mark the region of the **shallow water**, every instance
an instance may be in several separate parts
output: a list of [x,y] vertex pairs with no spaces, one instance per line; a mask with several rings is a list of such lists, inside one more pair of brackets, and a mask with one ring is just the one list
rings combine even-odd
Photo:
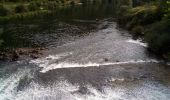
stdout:
[[94,32],[92,32],[88,35],[79,38],[75,40],[56,47],[52,46],[52,49],[50,49],[44,53],[44,57],[34,60],[24,60],[15,62],[1,63],[0,72],[0,100],[66,100],[128,100],[168,100],[170,97],[170,72],[169,74],[170,68],[163,64],[158,60],[151,54],[146,50],[147,44],[140,42],[140,40],[133,40],[131,35],[127,32],[116,27],[116,23],[111,20],[103,20],[97,25],[98,29]]

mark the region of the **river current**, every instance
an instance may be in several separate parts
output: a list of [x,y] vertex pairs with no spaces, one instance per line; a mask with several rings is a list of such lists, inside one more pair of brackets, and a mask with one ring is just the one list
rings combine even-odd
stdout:
[[[92,32],[84,36],[69,42],[56,47],[52,46],[48,51],[45,51],[44,56],[35,60],[24,60],[13,62],[2,62],[0,65],[0,100],[168,100],[170,97],[170,72],[169,74],[170,68],[163,64],[147,51],[147,43],[142,43],[140,39],[134,40],[128,32],[118,28],[115,22],[108,19],[99,21],[97,27],[97,31]],[[86,23],[86,20],[82,21]]]
[[[20,36],[24,39],[7,39],[7,44],[12,46],[20,44],[25,46],[29,45],[29,41],[34,42],[41,45],[45,45],[48,49],[44,51],[42,57],[35,59],[24,59],[14,62],[0,62],[0,100],[169,100],[170,96],[170,67],[164,63],[153,54],[147,51],[147,44],[143,42],[140,38],[136,39],[127,31],[119,28],[112,16],[105,16],[109,13],[112,13],[112,6],[103,6],[101,5],[97,6],[93,5],[87,7],[93,7],[88,9],[84,5],[80,8],[74,8],[68,11],[70,16],[64,16],[66,20],[62,20],[62,16],[56,20],[46,21],[42,19],[40,25],[31,23],[27,24],[12,24],[7,28],[10,29],[8,33],[12,32],[16,37]],[[65,13],[62,9],[63,14]]]

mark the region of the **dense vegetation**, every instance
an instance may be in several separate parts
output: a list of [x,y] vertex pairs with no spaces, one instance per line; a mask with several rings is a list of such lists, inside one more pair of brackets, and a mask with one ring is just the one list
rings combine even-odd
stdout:
[[121,25],[132,32],[132,33],[136,35],[140,35],[144,36],[145,41],[148,43],[148,49],[166,58],[170,59],[170,0],[148,0],[147,2],[145,1],[139,3],[134,5],[128,6],[130,5],[125,5],[121,6],[121,9],[118,17],[120,25]]
[[70,0],[1,0],[0,3],[1,1],[0,6],[0,12],[1,10],[0,16],[14,15],[18,13],[24,13],[32,11],[33,13],[33,11],[52,10],[57,9],[59,6],[71,4],[73,5],[74,3],[78,2],[78,0],[74,0],[74,2]]

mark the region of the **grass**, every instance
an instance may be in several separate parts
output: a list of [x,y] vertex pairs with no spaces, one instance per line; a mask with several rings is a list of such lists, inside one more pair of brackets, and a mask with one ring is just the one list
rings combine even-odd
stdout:
[[22,13],[18,13],[16,14],[3,17],[0,17],[0,23],[4,24],[2,23],[8,23],[9,21],[22,20],[26,19],[26,20],[30,18],[41,17],[39,16],[43,17],[43,15],[47,15],[52,13],[52,11],[46,10],[42,10],[38,11],[34,11]]

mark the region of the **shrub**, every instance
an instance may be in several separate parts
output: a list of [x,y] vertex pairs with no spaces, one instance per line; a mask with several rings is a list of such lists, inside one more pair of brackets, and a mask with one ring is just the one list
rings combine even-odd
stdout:
[[166,4],[165,13],[166,11],[165,16],[167,19],[170,19],[170,0],[167,0]]
[[3,5],[1,3],[0,5],[0,16],[6,16],[10,14],[11,13],[10,10],[11,9],[9,9]]
[[70,3],[71,6],[74,6],[75,4],[74,0],[73,2],[72,0]]
[[28,10],[27,6],[22,4],[16,6],[15,11],[17,13],[21,13],[29,11]]
[[145,37],[147,42],[148,42],[150,50],[155,51],[153,52],[158,53],[160,54],[170,52],[170,20],[165,19],[163,20],[162,21],[157,23],[153,25],[152,26],[151,30],[149,31],[148,32]]
[[42,2],[38,1],[36,2],[32,2],[28,5],[28,9],[31,11],[35,11],[40,9],[40,8],[43,4],[43,0]]
[[143,35],[141,34],[144,32],[144,28],[140,25],[138,25],[132,28],[132,33],[140,35],[139,34]]
[[170,53],[169,51],[166,55],[166,57],[170,62]]
[[47,9],[51,10],[55,10],[57,8],[58,4],[58,3],[54,1],[52,2],[48,2],[47,5]]
[[34,11],[40,8],[35,4],[37,3],[31,3],[28,5],[28,9],[31,11]]
[[152,23],[156,21],[161,20],[161,18],[163,14],[160,9],[159,7],[152,5],[143,5],[145,6],[141,6],[133,8],[129,10],[128,11],[128,12],[126,16],[133,18],[136,17],[138,18],[138,22],[143,25],[151,24]]

